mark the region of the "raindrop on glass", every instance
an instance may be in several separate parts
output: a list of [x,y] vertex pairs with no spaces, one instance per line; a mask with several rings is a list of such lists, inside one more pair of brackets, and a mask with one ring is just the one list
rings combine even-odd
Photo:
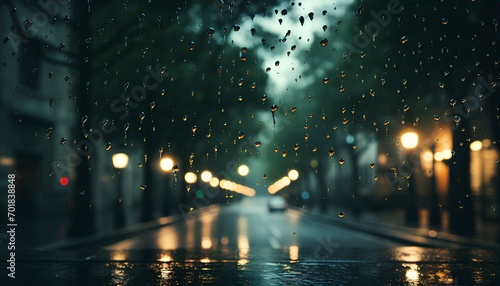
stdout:
[[299,19],[301,26],[305,25],[304,24],[304,20],[305,20],[303,16],[300,16]]
[[104,146],[106,151],[109,151],[112,147],[112,143],[110,142],[106,142]]

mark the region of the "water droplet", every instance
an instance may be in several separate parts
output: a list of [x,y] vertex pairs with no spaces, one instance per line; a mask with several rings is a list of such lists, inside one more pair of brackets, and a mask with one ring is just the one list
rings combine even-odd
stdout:
[[455,107],[456,103],[457,103],[455,99],[451,99],[449,103],[451,107]]
[[312,21],[314,17],[314,13],[313,12],[309,12],[311,13],[308,13],[308,16],[310,19]]
[[345,160],[341,158],[342,159],[338,159],[340,160],[338,161],[340,165],[344,165],[345,164]]
[[139,21],[140,22],[144,22],[146,17],[145,13],[141,13],[137,16]]
[[373,163],[372,164],[371,162],[370,167],[372,170],[375,166],[375,164]]
[[255,28],[251,28],[251,34],[253,37],[256,33],[256,29]]
[[112,143],[110,142],[106,142],[104,145],[106,151],[109,151],[112,147]]
[[180,171],[180,169],[178,165],[174,165],[172,168],[172,171],[174,174]]
[[299,21],[302,27],[304,24],[304,20],[305,20],[303,16],[300,16],[299,19]]
[[433,117],[434,121],[439,121],[440,120],[440,116],[437,114],[436,113]]
[[47,139],[51,138],[50,137],[51,132],[52,134],[53,128],[54,127],[49,127],[46,131],[45,136],[46,134]]
[[453,119],[455,123],[459,123],[461,121],[461,117],[457,115],[455,115]]
[[245,136],[245,134],[241,131],[239,131],[238,134],[238,139],[240,139],[240,140],[244,138]]
[[196,42],[192,41],[188,44],[188,48],[191,52],[192,51],[195,49],[195,43]]
[[330,81],[331,80],[327,77],[324,77],[326,78],[322,78],[324,79],[322,80],[325,85],[327,85]]
[[280,65],[280,61],[276,61],[275,64],[275,66],[279,66]]
[[256,148],[259,148],[261,146],[261,142],[259,141],[257,141],[254,143]]
[[84,125],[88,120],[89,117],[87,115],[83,115],[85,116],[82,116],[81,121],[83,127]]
[[65,137],[61,137],[60,140],[60,144],[63,145],[67,142],[67,139]]
[[323,31],[326,31],[328,27],[326,26],[328,25],[323,25],[322,27]]
[[320,41],[320,45],[323,47],[326,47],[328,43],[328,41],[326,38]]
[[208,37],[212,37],[214,35],[215,31],[216,30],[212,27],[210,27],[209,29],[208,27],[207,33]]
[[443,25],[447,25],[448,23],[448,19],[447,18],[443,18],[442,17],[441,22]]
[[300,147],[301,146],[297,143],[296,143],[293,148],[294,148],[295,151],[298,151]]
[[333,157],[331,156],[335,155],[335,151],[332,149],[331,149],[328,151],[329,157]]
[[143,185],[140,185],[140,189],[144,191],[147,187],[145,184],[141,184]]
[[408,42],[409,38],[406,36],[402,36],[400,40],[402,44],[404,44]]
[[240,30],[240,26],[238,25],[234,25],[233,29],[236,33],[237,32]]
[[275,104],[274,103],[271,107],[271,112],[274,113],[278,110],[278,106]]
[[406,104],[403,106],[403,111],[406,112],[411,108]]
[[342,218],[346,215],[342,212],[339,212],[338,215],[339,218]]

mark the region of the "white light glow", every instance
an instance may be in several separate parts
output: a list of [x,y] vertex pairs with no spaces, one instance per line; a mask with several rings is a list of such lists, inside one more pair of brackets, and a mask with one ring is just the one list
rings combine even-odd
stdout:
[[206,183],[210,182],[210,181],[212,178],[212,173],[210,171],[206,170],[207,171],[203,171],[200,176],[201,180]]
[[197,175],[195,173],[191,172],[187,172],[184,177],[184,178],[186,182],[186,183],[191,184],[192,184],[196,183],[197,179]]
[[249,170],[248,166],[244,165],[242,165],[238,167],[238,171],[239,175],[243,176],[247,176],[249,174]]
[[172,170],[174,165],[174,161],[170,158],[162,158],[160,161],[160,167],[163,171],[167,172]]
[[414,149],[418,144],[418,134],[414,132],[406,132],[408,133],[404,133],[401,137],[401,142],[404,148],[409,149]]
[[474,151],[478,151],[482,149],[482,142],[478,140],[473,142],[470,145],[470,150]]
[[127,167],[129,159],[128,155],[124,153],[117,153],[112,156],[112,162],[114,167],[118,169],[123,169]]
[[299,175],[299,172],[297,170],[293,169],[288,172],[288,176],[290,179],[290,180],[294,181],[298,179]]

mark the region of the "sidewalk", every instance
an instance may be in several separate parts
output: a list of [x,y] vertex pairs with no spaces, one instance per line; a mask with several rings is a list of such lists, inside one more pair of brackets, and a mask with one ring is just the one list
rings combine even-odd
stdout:
[[[475,231],[470,237],[454,234],[449,231],[447,213],[442,213],[442,226],[438,228],[430,228],[427,222],[428,211],[423,208],[420,212],[420,223],[416,226],[407,226],[405,222],[405,215],[404,210],[400,209],[396,210],[368,211],[363,212],[357,217],[349,216],[349,212],[331,206],[326,212],[321,212],[318,206],[307,208],[291,208],[300,211],[314,219],[328,220],[328,222],[360,230],[360,231],[400,241],[407,244],[436,247],[471,247],[486,248],[500,250],[500,230],[499,223],[494,221],[485,221],[478,215],[476,216]],[[343,212],[345,217],[339,218],[338,212]]]

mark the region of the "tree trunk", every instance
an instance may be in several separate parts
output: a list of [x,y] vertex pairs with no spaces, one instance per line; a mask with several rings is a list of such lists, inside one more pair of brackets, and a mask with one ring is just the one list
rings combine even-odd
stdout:
[[[465,235],[473,235],[474,231],[474,220],[475,216],[473,206],[474,206],[470,184],[470,154],[469,145],[467,140],[468,136],[466,132],[462,131],[460,127],[453,130],[453,150],[455,153],[451,160],[450,169],[449,198],[448,208],[449,214],[449,221],[450,231]],[[463,126],[467,126],[469,120],[465,118],[462,119]]]
[[[85,39],[90,38],[91,33],[90,20],[90,15],[88,12],[87,2],[82,1],[74,3],[75,19],[74,25],[78,22],[78,33],[73,33],[78,35],[78,46],[80,57],[78,64],[79,82],[75,93],[78,116],[75,131],[75,139],[77,140],[76,151],[80,155],[81,161],[76,168],[76,180],[73,190],[73,206],[71,224],[69,228],[68,235],[72,237],[93,234],[95,230],[94,213],[92,205],[92,186],[91,163],[86,154],[94,147],[84,136],[81,119],[82,116],[86,115],[90,118],[92,107],[89,90],[91,81],[90,65],[91,61],[91,51],[90,46],[86,44]],[[88,56],[88,61],[84,60]]]

